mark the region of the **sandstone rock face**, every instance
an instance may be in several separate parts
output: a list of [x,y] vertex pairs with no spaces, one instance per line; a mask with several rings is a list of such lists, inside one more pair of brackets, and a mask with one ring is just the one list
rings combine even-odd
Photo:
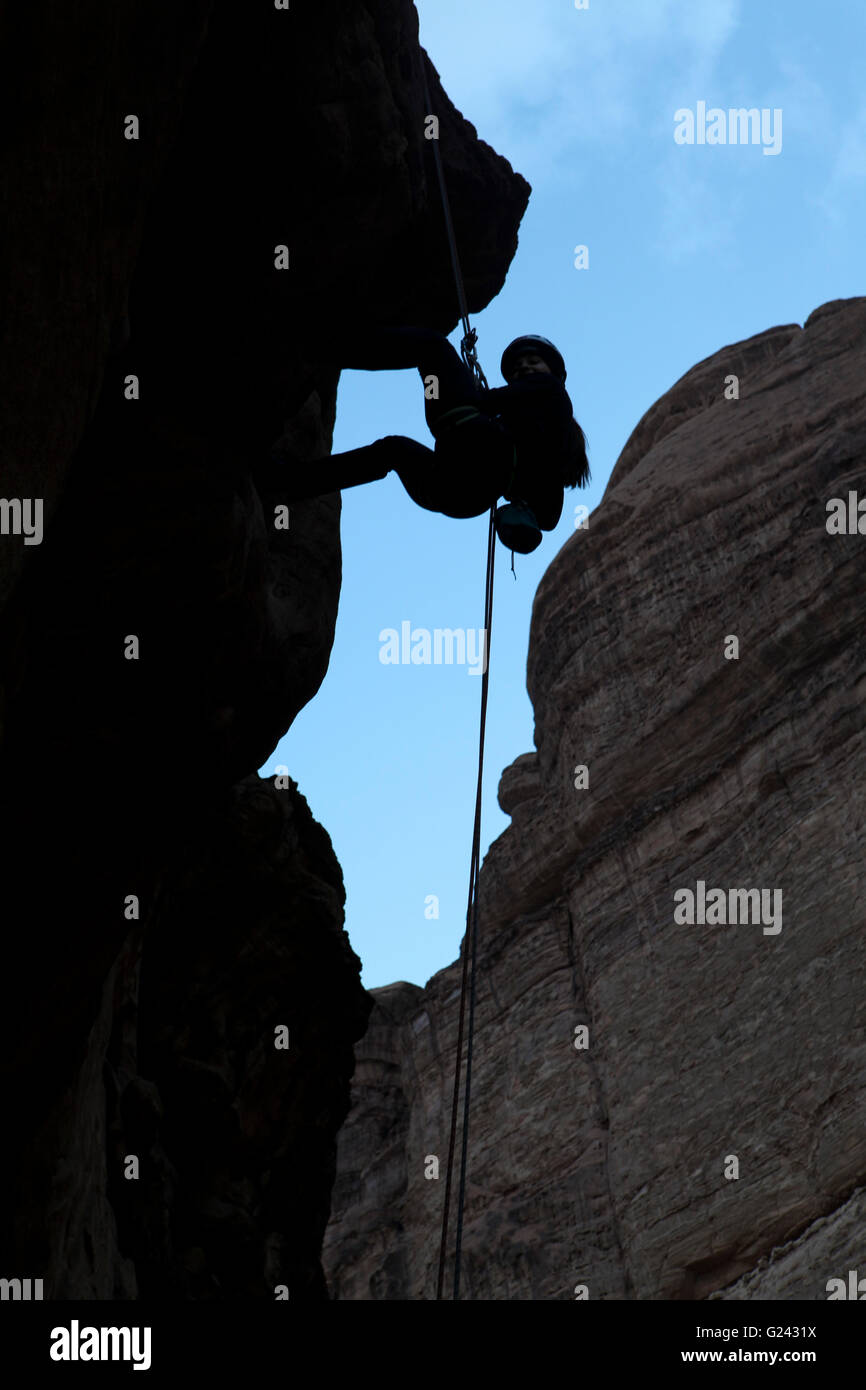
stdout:
[[[259,787],[255,772],[320,685],[328,665],[340,589],[339,498],[293,505],[288,530],[273,525],[282,485],[270,456],[313,459],[330,449],[338,373],[307,365],[296,325],[311,315],[407,319],[451,330],[458,316],[419,79],[427,63],[471,307],[480,309],[503,285],[529,189],[448,102],[421,47],[411,0],[291,7],[153,3],[66,5],[44,0],[0,22],[7,108],[3,246],[15,275],[7,274],[3,496],[43,498],[46,530],[40,546],[0,536],[0,825],[4,967],[0,998],[0,1065],[5,1098],[0,1273],[45,1279],[46,1298],[270,1296],[282,1281],[295,1299],[326,1297],[318,1255],[333,1176],[335,1135],[347,1108],[353,1051],[370,1007],[344,933],[339,865],[296,790]],[[289,1055],[272,1049],[277,1024],[290,1027]],[[127,1154],[141,1163],[137,1184],[122,1176]],[[126,116],[138,116],[139,139],[125,139]]]
[[711,1299],[740,1300],[811,1300],[828,1296],[834,1291],[831,1280],[842,1280],[846,1287],[846,1296],[850,1296],[850,1272],[856,1270],[861,1281],[864,1276],[863,1249],[863,1232],[866,1225],[866,1194],[862,1187],[856,1190],[849,1200],[806,1228],[799,1237],[771,1251],[746,1275],[721,1291],[710,1295]]
[[[866,1040],[862,757],[864,753],[866,666],[862,616],[866,535],[828,533],[828,501],[866,492],[866,298],[825,304],[807,320],[723,349],[688,372],[644,417],[625,446],[599,508],[554,558],[535,598],[528,664],[537,746],[504,771],[500,798],[513,823],[491,846],[481,872],[479,971],[461,1298],[571,1300],[582,1283],[591,1299],[826,1298],[827,1281],[862,1265]],[[358,1055],[353,1107],[340,1136],[334,1207],[325,1245],[327,1279],[335,1298],[434,1298],[462,965],[454,963],[418,991],[404,984],[380,992]],[[675,921],[679,890],[697,890],[758,889],[781,893],[781,917],[689,925]],[[424,1180],[425,1160],[440,1156],[440,1181]],[[739,399],[726,399],[726,378],[739,380]]]
[[[408,1020],[427,1017],[418,1010],[424,995],[419,987],[403,982],[372,992],[376,999],[355,1071],[355,1098],[350,1121],[340,1133],[340,1169],[332,1196],[335,1220],[329,1225],[322,1258],[326,1265],[337,1260],[347,1271],[332,1290],[332,1296],[343,1300],[405,1298],[410,1272],[404,1238],[403,1210],[407,1195],[406,1132],[413,1097],[406,1090],[404,1070],[404,1028]],[[357,1224],[346,1218],[350,1212]]]

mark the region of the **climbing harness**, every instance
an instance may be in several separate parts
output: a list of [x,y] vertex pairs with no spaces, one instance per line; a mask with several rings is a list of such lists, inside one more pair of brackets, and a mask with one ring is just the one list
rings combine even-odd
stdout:
[[[486,419],[492,419],[474,406],[464,405],[455,407],[445,412],[436,420],[435,425],[430,429],[437,441],[443,432],[443,425],[449,429],[456,428],[473,420],[481,418]],[[517,449],[512,440],[512,457],[510,474],[503,495],[508,497],[511,491],[517,467]]]
[[463,405],[452,408],[440,415],[431,431],[437,439],[443,431],[443,427],[447,424],[447,428],[454,428],[479,418],[483,418],[483,412],[479,411],[477,407],[469,405]]
[[[482,675],[478,767],[466,928],[463,945],[463,966],[451,1120],[439,1260],[436,1299],[441,1301],[443,1294],[452,1176],[456,1136],[467,985],[469,979],[469,1011],[464,1102],[452,1297],[459,1300],[461,1251],[468,1143],[472,1052],[476,989],[478,903],[483,764],[488,688],[496,533],[494,504],[490,509],[485,590],[484,631],[486,642],[486,658]],[[477,332],[471,327],[437,137],[432,143],[464,335],[461,344],[461,354],[481,389],[489,389],[476,352]],[[462,406],[446,412],[437,424],[449,417],[454,426],[464,423],[478,413],[474,407]],[[426,114],[433,115],[425,66],[422,67]]]

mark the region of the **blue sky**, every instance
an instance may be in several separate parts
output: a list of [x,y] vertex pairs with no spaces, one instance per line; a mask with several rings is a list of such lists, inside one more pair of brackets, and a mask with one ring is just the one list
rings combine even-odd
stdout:
[[[866,7],[839,0],[590,0],[586,11],[565,0],[418,0],[421,37],[454,104],[534,188],[503,292],[473,322],[479,333],[479,355],[491,386],[498,385],[501,348],[521,332],[539,332],[555,341],[565,357],[574,412],[588,435],[593,478],[590,488],[567,493],[562,521],[532,556],[516,556],[514,581],[508,551],[497,545],[481,850],[510,824],[495,800],[501,770],[535,743],[525,673],[532,599],[542,574],[572,532],[574,504],[598,505],[617,457],[641,415],[690,368],[724,346],[779,324],[800,323],[826,301],[863,294],[866,191]],[[285,764],[334,843],[347,888],[346,925],[369,989],[402,979],[421,984],[456,958],[464,928],[472,831],[481,681],[464,665],[383,665],[379,657],[384,629],[482,627],[487,516],[462,522],[421,510],[391,478],[342,494],[343,587],[330,668],[319,691],[260,772]],[[417,372],[346,373],[341,378],[333,451],[354,448],[389,433],[429,442]],[[676,144],[674,112],[706,107],[782,110],[779,154],[765,156],[760,145]],[[573,266],[578,244],[589,247],[589,269]],[[429,895],[438,897],[438,919],[427,916]]]

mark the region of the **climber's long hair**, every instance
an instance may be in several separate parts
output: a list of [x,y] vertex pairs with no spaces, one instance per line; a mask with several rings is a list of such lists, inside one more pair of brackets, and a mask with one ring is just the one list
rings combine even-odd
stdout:
[[563,469],[563,485],[572,488],[579,486],[584,487],[589,481],[591,476],[586,447],[587,442],[584,432],[576,420],[572,418],[572,447]]

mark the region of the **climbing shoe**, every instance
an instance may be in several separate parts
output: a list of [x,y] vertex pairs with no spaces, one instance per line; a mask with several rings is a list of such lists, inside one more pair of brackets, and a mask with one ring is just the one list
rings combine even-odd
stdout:
[[533,552],[542,541],[542,533],[534,514],[526,504],[518,502],[505,504],[497,509],[494,516],[494,525],[498,537],[507,548],[518,553],[527,554]]

